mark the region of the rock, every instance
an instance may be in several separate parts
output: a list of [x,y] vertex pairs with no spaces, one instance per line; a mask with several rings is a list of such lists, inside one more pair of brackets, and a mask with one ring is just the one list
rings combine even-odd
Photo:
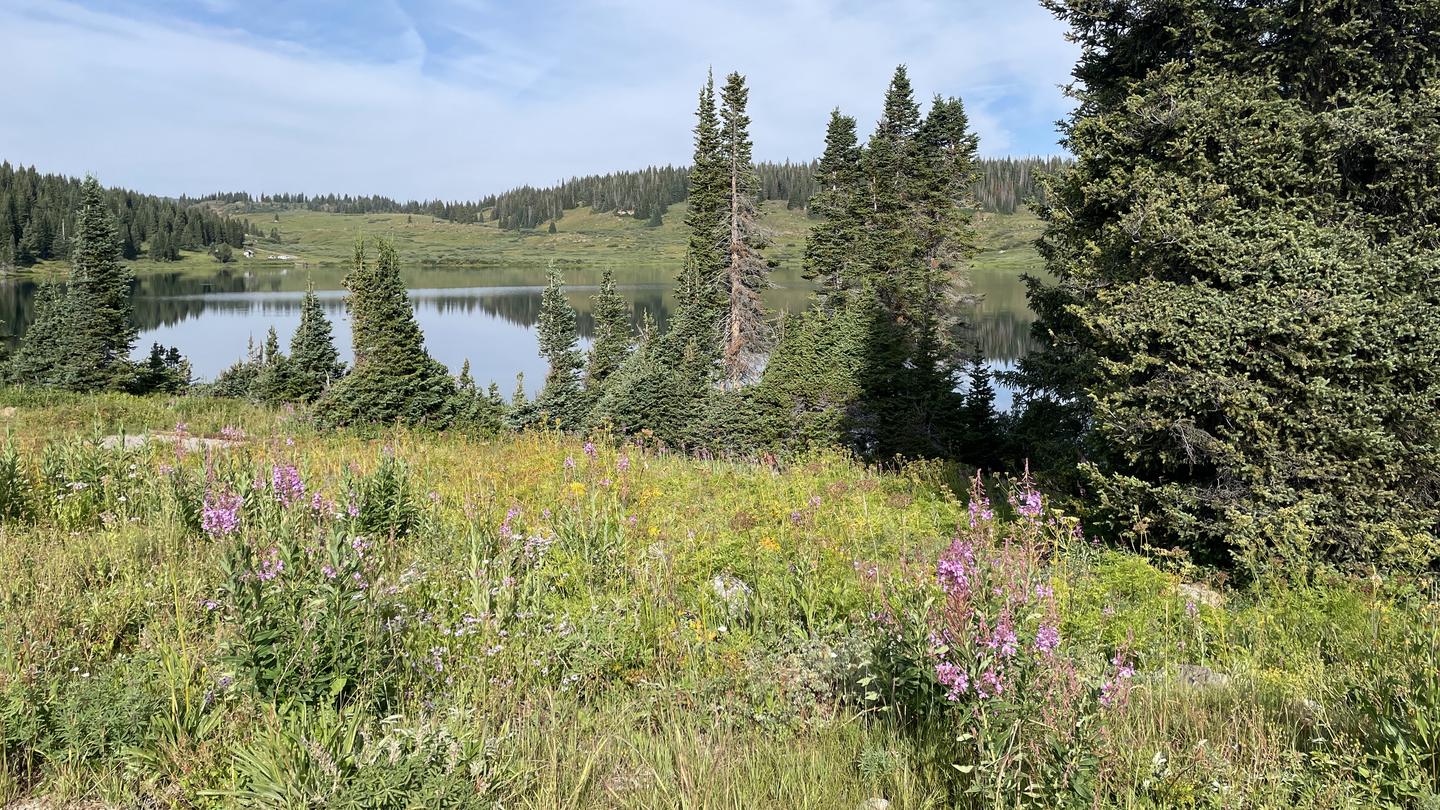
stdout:
[[1199,689],[1222,688],[1228,686],[1232,680],[1230,676],[1201,665],[1191,664],[1181,664],[1177,670],[1177,678],[1179,682],[1193,689]]
[[1201,584],[1195,583],[1182,583],[1178,588],[1178,594],[1188,602],[1213,608],[1221,608],[1224,603],[1224,596],[1220,592]]
[[879,797],[873,797],[864,801],[858,806],[858,810],[889,810],[890,806],[890,802],[886,799]]
[[0,410],[0,418],[11,419],[17,414],[17,408],[13,406],[8,406]]
[[150,442],[178,444],[186,451],[196,451],[208,449],[219,449],[240,446],[243,442],[227,439],[186,436],[161,432],[163,433],[113,435],[102,437],[101,446],[107,449],[122,447],[126,449],[134,449],[142,447]]
[[719,574],[712,579],[711,584],[714,593],[725,605],[729,613],[733,617],[741,616],[748,612],[749,600],[752,589],[743,581],[727,574]]

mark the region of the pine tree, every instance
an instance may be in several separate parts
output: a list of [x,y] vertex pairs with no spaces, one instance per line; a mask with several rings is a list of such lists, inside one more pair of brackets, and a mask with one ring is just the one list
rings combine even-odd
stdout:
[[581,387],[581,373],[584,363],[578,344],[576,313],[565,298],[563,275],[553,262],[549,266],[547,284],[541,294],[541,304],[537,329],[540,355],[545,358],[549,366],[548,373],[537,404],[543,414],[563,428],[577,427],[584,418],[585,404]]
[[83,184],[81,204],[78,212],[59,346],[56,375],[52,383],[75,391],[89,391],[125,387],[132,369],[127,359],[138,332],[132,322],[131,303],[132,273],[119,260],[120,249],[115,220],[104,200],[103,191],[94,177],[88,177]]
[[300,323],[290,342],[290,357],[294,379],[294,391],[297,401],[312,402],[320,398],[326,389],[345,374],[345,367],[334,344],[331,324],[326,316],[312,282],[308,285],[306,294],[302,302]]
[[621,366],[634,345],[629,303],[617,292],[613,270],[605,268],[600,287],[592,299],[593,337],[586,370],[585,385],[587,396],[592,402],[598,400],[606,383]]
[[1040,403],[1046,420],[1081,426],[1082,478],[1100,505],[1087,528],[1184,547],[1205,558],[1306,565],[1320,559],[1425,568],[1440,555],[1440,340],[1440,195],[1440,98],[1440,4],[1383,0],[1369,2],[1135,4],[1121,0],[1047,0],[1081,46],[1074,90],[1079,106],[1064,127],[1066,147],[1078,160],[1048,188],[1042,251],[1054,283],[1031,285],[1039,348],[1021,364],[1028,411]]
[[356,246],[352,267],[345,280],[352,325],[354,368],[323,395],[318,411],[326,421],[341,425],[367,423],[390,424],[394,423],[447,425],[453,417],[455,384],[444,367],[425,351],[424,340],[399,272],[398,258],[392,242],[376,239],[374,261],[369,260],[363,243]]
[[753,380],[771,337],[763,306],[762,291],[769,287],[769,270],[759,249],[764,245],[763,234],[758,224],[755,198],[758,184],[752,161],[752,147],[748,131],[750,120],[746,112],[748,94],[743,75],[731,73],[722,92],[720,146],[727,187],[725,191],[725,305],[719,326],[723,338],[721,381],[728,390],[738,388]]

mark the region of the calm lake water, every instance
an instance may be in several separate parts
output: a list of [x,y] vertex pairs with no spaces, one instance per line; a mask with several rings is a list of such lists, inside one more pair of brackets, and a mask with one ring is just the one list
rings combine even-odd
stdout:
[[[153,342],[176,347],[189,358],[197,379],[209,380],[245,355],[248,340],[263,341],[270,326],[276,329],[285,347],[298,324],[300,304],[308,281],[313,281],[335,329],[337,344],[348,360],[351,333],[344,305],[343,268],[218,270],[212,275],[145,273],[138,278],[134,311],[140,331],[135,356],[145,355]],[[544,268],[458,268],[408,267],[402,271],[430,353],[457,373],[467,358],[480,386],[494,379],[508,398],[518,372],[524,373],[532,393],[542,382],[546,367],[538,352],[535,329],[545,277]],[[977,339],[996,368],[1008,367],[1026,351],[1031,315],[1026,307],[1023,286],[1013,272],[977,272],[972,283],[980,298],[969,314]],[[672,269],[658,267],[616,271],[618,289],[633,303],[636,325],[647,312],[663,328],[674,306]],[[0,321],[13,340],[22,334],[34,317],[35,280],[0,279]],[[600,270],[573,269],[566,272],[568,298],[577,311],[581,340],[588,342],[593,327],[589,302],[600,280]],[[793,270],[776,270],[766,300],[773,311],[804,309],[809,300],[811,286]],[[1008,395],[1002,390],[1000,406],[1008,407]]]

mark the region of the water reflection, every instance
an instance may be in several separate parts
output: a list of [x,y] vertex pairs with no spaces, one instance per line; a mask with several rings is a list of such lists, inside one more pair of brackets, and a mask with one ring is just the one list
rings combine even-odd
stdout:
[[[178,347],[190,360],[197,377],[209,380],[244,355],[248,340],[261,341],[273,325],[285,343],[298,324],[300,304],[307,284],[312,281],[336,329],[337,344],[348,355],[350,332],[344,307],[343,270],[325,269],[310,271],[265,269],[208,274],[152,273],[140,276],[135,287],[135,318],[140,330],[137,355],[155,342]],[[477,381],[499,381],[507,395],[517,372],[524,372],[532,389],[543,378],[544,366],[538,355],[534,327],[538,318],[544,270],[540,268],[414,268],[402,271],[431,354],[455,371],[468,358]],[[966,316],[981,347],[997,366],[1007,367],[1027,350],[1032,315],[1026,307],[1023,288],[1013,271],[980,271],[974,273],[973,288],[979,299]],[[671,271],[658,267],[633,269],[616,275],[620,291],[633,303],[636,326],[647,315],[663,328],[675,306]],[[31,279],[0,280],[0,319],[13,340],[32,324],[37,283]],[[577,269],[566,271],[568,298],[576,310],[581,341],[588,342],[594,328],[589,302],[600,280],[600,271]],[[799,311],[809,303],[810,286],[796,271],[777,271],[765,300],[773,311]]]

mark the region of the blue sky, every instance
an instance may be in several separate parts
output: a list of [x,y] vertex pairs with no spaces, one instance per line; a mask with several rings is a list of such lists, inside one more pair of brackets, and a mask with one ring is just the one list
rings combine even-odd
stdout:
[[688,161],[694,98],[708,68],[746,73],[751,87],[752,134],[757,158],[805,160],[819,153],[828,111],[837,106],[860,121],[863,137],[878,116],[881,96],[895,64],[906,63],[922,100],[938,93],[964,98],[986,155],[1057,154],[1055,123],[1071,106],[1060,90],[1077,55],[1058,24],[1033,0],[727,0],[594,0],[590,2],[466,0],[109,0],[0,0],[0,74],[6,77],[0,121],[0,158],[66,174],[95,173],[103,182],[166,195],[223,190],[378,193],[401,198],[471,199],[524,183],[543,185],[566,176]]

